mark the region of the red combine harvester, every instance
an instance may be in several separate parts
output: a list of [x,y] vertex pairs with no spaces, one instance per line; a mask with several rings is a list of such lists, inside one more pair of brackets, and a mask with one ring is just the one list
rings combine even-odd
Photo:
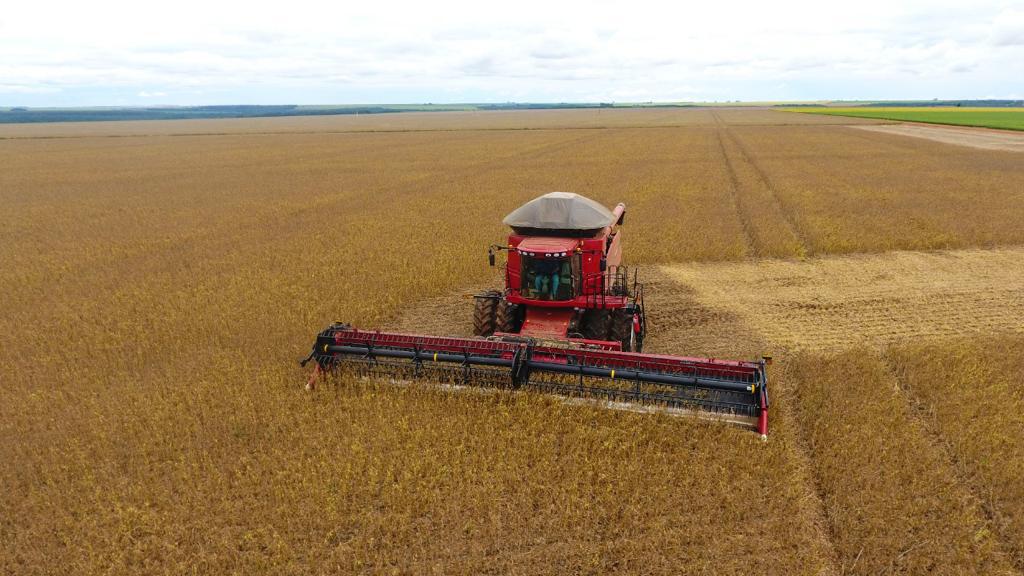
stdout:
[[506,252],[505,288],[475,295],[474,339],[365,331],[337,322],[320,333],[309,356],[301,364],[316,361],[310,388],[323,373],[345,368],[360,374],[397,379],[430,378],[471,385],[532,389],[563,396],[593,398],[617,408],[649,404],[670,412],[703,415],[749,426],[766,438],[768,406],[766,358],[755,361],[736,361],[641,353],[647,330],[642,283],[622,263],[621,229],[626,205],[620,204],[612,211],[591,200],[573,193],[553,192],[530,201],[503,219],[513,229],[507,243],[488,248],[489,265],[496,265],[496,252]]

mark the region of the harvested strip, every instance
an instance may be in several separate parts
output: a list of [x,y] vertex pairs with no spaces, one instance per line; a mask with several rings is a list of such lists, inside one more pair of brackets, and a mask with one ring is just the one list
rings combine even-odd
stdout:
[[885,254],[819,258],[804,261],[776,260],[737,263],[691,264],[662,267],[667,275],[692,290],[696,301],[706,309],[734,316],[738,325],[755,329],[769,343],[789,349],[824,350],[883,345],[924,338],[943,339],[1001,333],[1024,333],[1024,298],[1020,297],[1024,281],[1024,248],[930,252],[895,252]]
[[811,456],[844,573],[868,574],[889,573],[926,574],[1011,574],[1015,572],[986,524],[984,516],[967,488],[957,481],[953,469],[940,448],[931,443],[925,431],[908,412],[906,400],[895,387],[895,378],[878,356],[863,350],[827,357],[802,354],[790,358],[785,367],[796,389],[798,419],[807,435]]

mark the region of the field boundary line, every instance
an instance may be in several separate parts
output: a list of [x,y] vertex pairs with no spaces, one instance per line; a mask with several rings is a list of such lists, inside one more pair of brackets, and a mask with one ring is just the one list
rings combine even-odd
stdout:
[[1024,574],[1024,568],[1017,554],[1013,553],[1013,548],[1005,539],[992,502],[982,496],[984,491],[967,472],[967,465],[959,458],[937,423],[929,414],[934,408],[915,394],[912,386],[907,384],[896,367],[889,348],[882,348],[877,355],[888,374],[894,382],[896,392],[903,402],[907,418],[922,431],[922,436],[939,454],[952,471],[956,483],[961,486],[969,501],[981,514],[985,524],[982,528],[991,529],[994,543],[1000,554],[1006,558],[1017,574]]
[[[910,143],[897,143],[878,136],[886,136],[885,132],[869,130],[855,130],[852,132],[847,131],[849,135],[860,140],[868,142],[875,146],[887,146],[898,150],[902,152],[907,151],[913,151],[916,147]],[[869,126],[895,126],[898,124],[872,124]],[[850,128],[855,128],[857,125],[844,125]]]
[[[860,113],[855,113],[849,108],[842,112],[829,111],[825,108],[796,110],[792,109],[783,109],[782,112],[789,112],[821,115],[826,116],[882,120],[892,124],[898,124],[903,123],[921,125],[931,125],[970,128],[988,130],[994,130],[1008,132],[1022,132],[1024,128],[1013,126],[960,123],[947,120],[917,117],[913,118],[907,117],[907,109],[902,107],[881,106],[872,108],[871,106],[860,109]],[[990,111],[997,110],[1001,113],[1012,112],[1014,107],[989,109]],[[935,109],[927,111],[917,106],[916,111],[922,113],[932,113]],[[971,109],[964,110],[957,108],[965,114],[971,114]],[[884,114],[887,112],[901,117],[896,117]],[[866,110],[875,114],[862,114]],[[878,108],[887,108],[884,112]],[[977,108],[973,112],[978,112]],[[958,111],[955,115],[960,115]]]
[[[876,143],[884,142],[895,147],[913,149],[913,143],[899,144],[885,140],[883,136],[898,136],[953,146],[1001,152],[1024,153],[1024,131],[1014,131],[977,127],[907,122],[890,124],[873,125],[851,125],[847,127],[859,129],[854,133],[863,139]],[[868,134],[873,134],[875,138],[870,138]]]

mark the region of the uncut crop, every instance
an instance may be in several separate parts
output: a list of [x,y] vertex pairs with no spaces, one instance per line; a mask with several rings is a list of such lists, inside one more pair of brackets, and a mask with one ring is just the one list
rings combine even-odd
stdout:
[[[4,174],[3,195],[17,209],[4,213],[3,328],[2,457],[16,465],[3,468],[3,521],[3,571],[16,573],[79,572],[313,570],[477,573],[487,567],[522,566],[532,572],[635,570],[639,565],[664,574],[713,564],[739,574],[765,549],[792,573],[818,573],[822,555],[791,555],[793,549],[818,550],[822,546],[783,441],[763,450],[751,434],[705,425],[510,401],[508,420],[498,420],[492,401],[432,394],[396,397],[393,391],[348,383],[312,396],[300,391],[306,374],[296,366],[317,331],[333,319],[378,326],[418,299],[491,278],[484,247],[502,237],[501,215],[542,189],[583,189],[609,203],[651,182],[630,158],[657,150],[630,134],[567,131],[286,137],[283,141],[226,136],[148,140],[114,139],[7,142],[17,170]],[[693,225],[679,238],[698,251],[731,247],[722,230],[696,231],[701,214],[679,214]],[[636,259],[658,254],[654,236],[635,235]],[[673,194],[708,194],[706,185],[673,187]],[[658,211],[651,201],[637,194],[637,213]],[[735,470],[743,486],[734,487],[717,471]],[[733,543],[727,548],[702,548],[712,536]],[[35,160],[56,145],[59,152],[43,165]],[[788,537],[760,542],[762,533],[786,533]],[[607,148],[624,153],[594,159]]]
[[1020,386],[1024,379],[1024,342],[1021,338],[989,337],[947,345],[919,345],[902,347],[891,352],[892,360],[902,383],[912,391],[925,408],[924,418],[934,429],[942,434],[943,442],[954,456],[962,476],[969,479],[974,489],[985,496],[984,503],[991,521],[991,529],[1005,540],[1017,566],[1024,565],[1024,440],[1020,433],[1024,424],[1024,396]]
[[786,368],[796,380],[799,418],[805,431],[839,559],[845,572],[872,574],[890,572],[914,574],[1013,574],[1012,566],[994,537],[976,501],[955,475],[944,451],[929,438],[927,432],[910,411],[911,407],[884,363],[865,350],[853,350],[833,357],[815,356],[793,356]]
[[[766,445],[745,431],[705,422],[570,406],[532,395],[477,395],[367,381],[338,381],[311,394],[301,390],[307,373],[296,366],[319,329],[335,319],[366,327],[388,326],[428,301],[494,282],[485,246],[503,240],[502,215],[543,191],[576,190],[609,205],[625,200],[627,260],[635,264],[684,263],[1021,243],[1024,172],[1012,156],[929,146],[908,147],[827,124],[835,119],[758,110],[716,111],[677,109],[335,119],[67,126],[1,129],[0,223],[0,448],[0,572],[5,573],[591,573],[747,573],[769,569],[784,574],[907,572],[932,567],[998,573],[1020,568],[1019,517],[1012,490],[985,492],[1017,472],[993,468],[987,457],[1017,453],[982,441],[950,447],[929,440],[933,429],[959,439],[974,431],[940,419],[934,427],[910,408],[917,402],[952,409],[917,389],[931,351],[908,350],[879,361],[824,354],[822,364],[801,356],[773,372],[773,436]],[[728,314],[702,308],[670,278],[651,273],[657,352],[753,355],[777,343],[738,339]],[[910,392],[841,404],[851,372],[855,390],[869,393],[898,375]],[[908,470],[871,460],[878,447],[908,457]],[[953,459],[979,475],[969,484]],[[967,362],[983,352],[965,347]]]

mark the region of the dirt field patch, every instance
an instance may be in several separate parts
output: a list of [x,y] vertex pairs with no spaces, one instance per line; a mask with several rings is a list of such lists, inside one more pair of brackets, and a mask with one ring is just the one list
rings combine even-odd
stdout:
[[[401,311],[398,317],[387,324],[386,329],[395,332],[468,337],[473,335],[472,313],[474,304],[473,295],[489,288],[488,286],[476,286],[452,291],[444,295],[422,300]],[[500,286],[500,282],[495,281],[493,286]]]
[[978,128],[963,128],[927,125],[913,124],[889,124],[885,125],[850,125],[854,128],[877,132],[922,138],[944,143],[984,149],[1020,152],[1024,152],[1024,133]]
[[931,252],[906,252],[813,259],[804,261],[784,260],[663,266],[666,274],[692,293],[696,304],[719,315],[732,315],[744,331],[752,329],[770,344],[796,350],[836,350],[859,346],[878,346],[912,340],[1024,332],[1024,249],[1010,249]]

